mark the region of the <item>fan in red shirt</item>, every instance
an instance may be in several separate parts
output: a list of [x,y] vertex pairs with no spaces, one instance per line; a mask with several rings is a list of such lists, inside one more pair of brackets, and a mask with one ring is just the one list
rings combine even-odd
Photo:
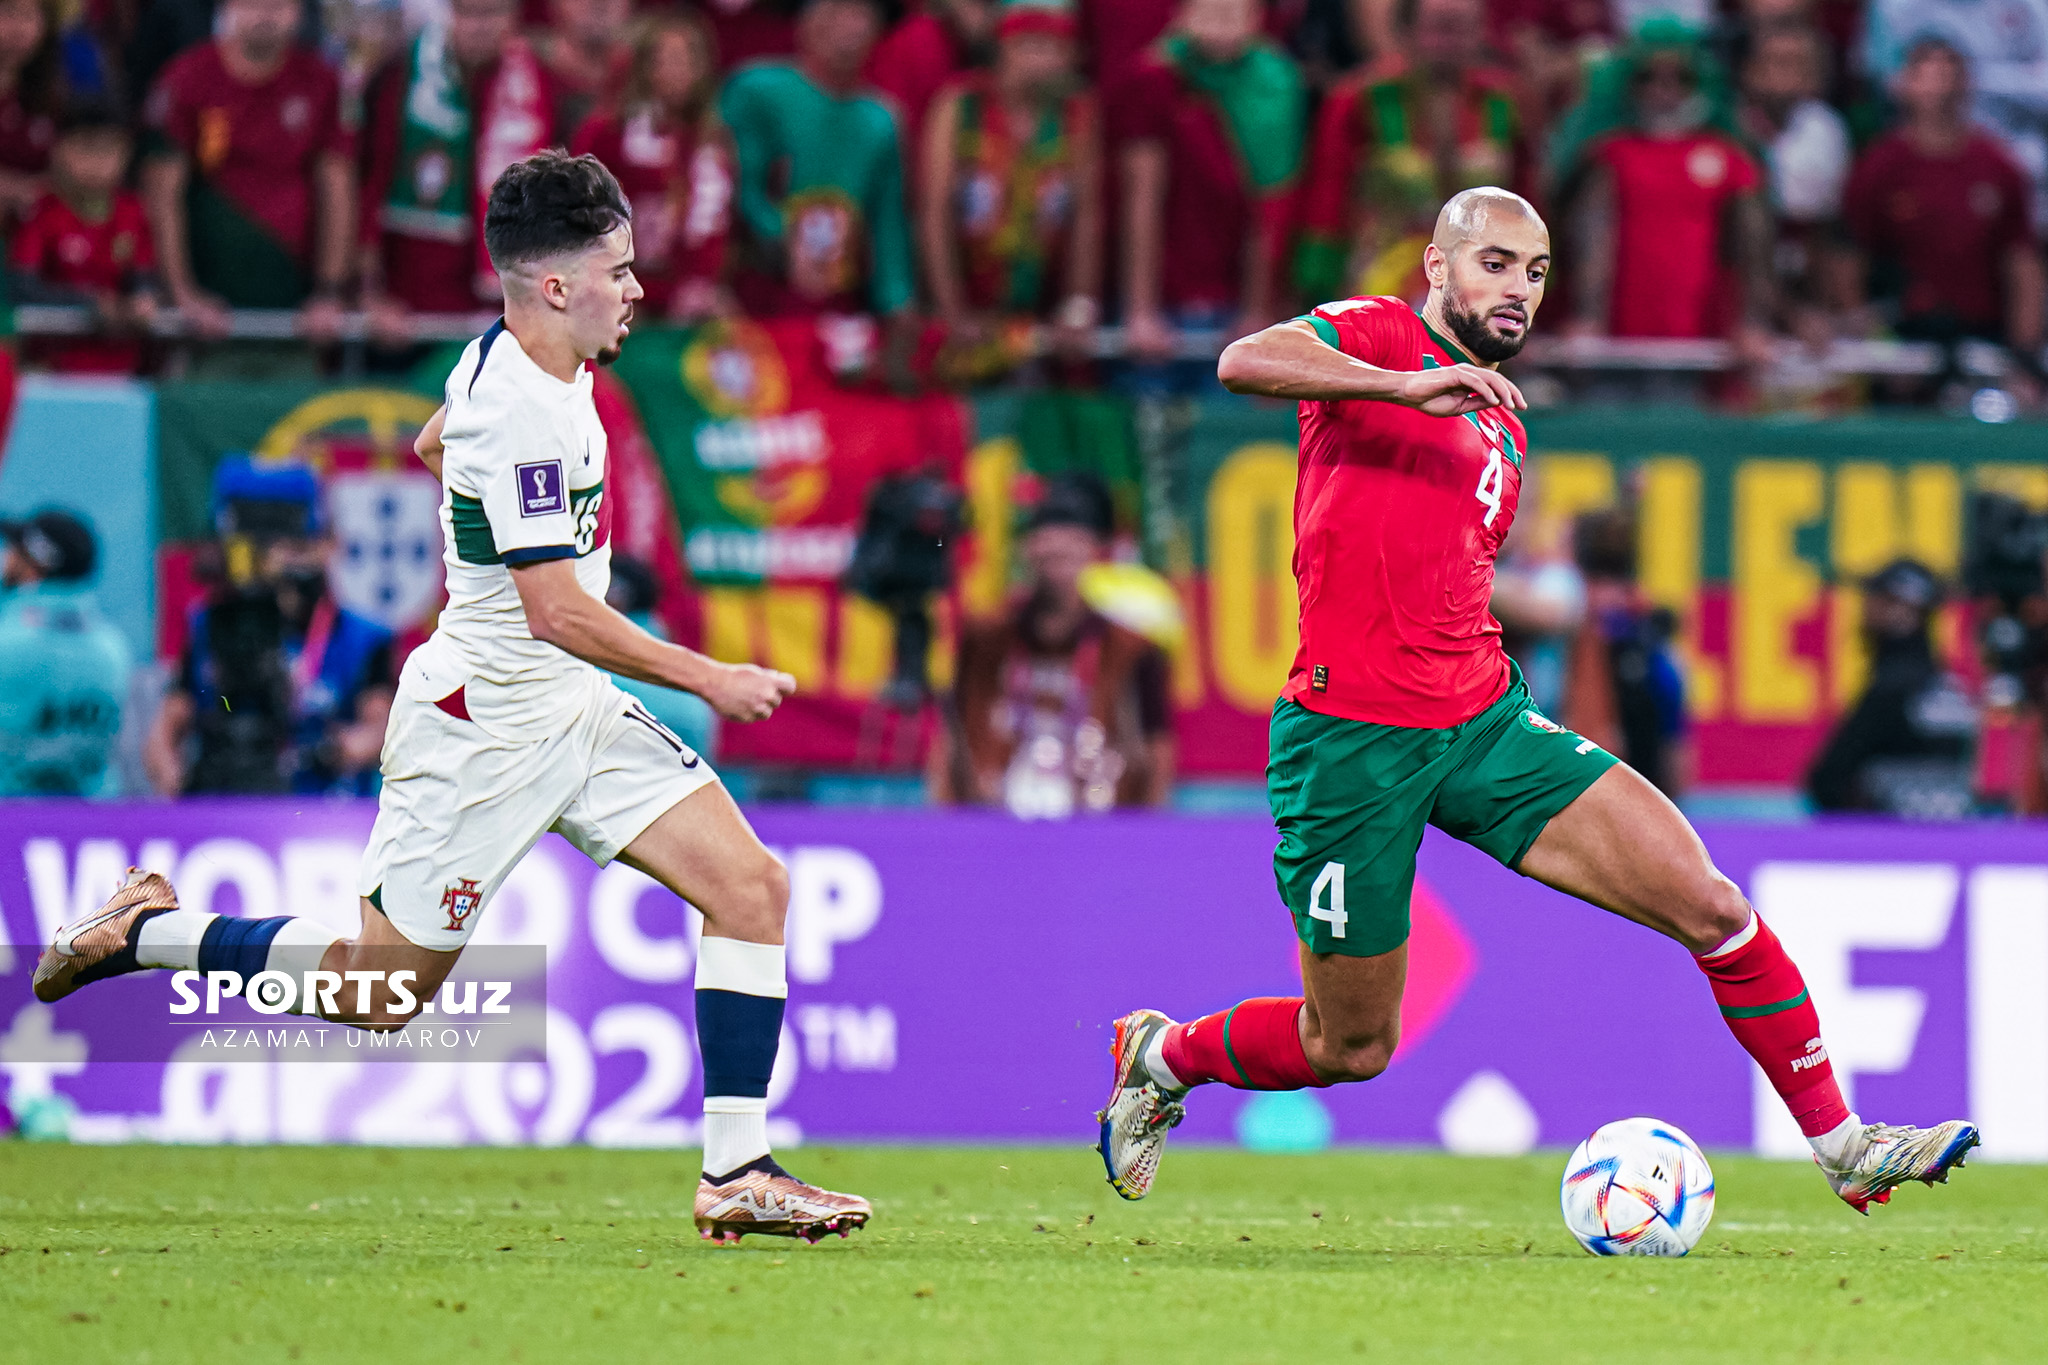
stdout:
[[338,78],[317,54],[294,44],[299,12],[294,0],[225,0],[219,38],[188,49],[165,68],[149,103],[152,149],[143,176],[167,285],[182,314],[209,335],[225,332],[225,308],[303,308],[302,325],[315,337],[333,337],[340,325],[340,292],[348,274],[353,146],[340,118]]
[[1586,149],[1577,197],[1582,243],[1575,274],[1576,331],[1621,337],[1702,338],[1733,336],[1748,353],[1762,354],[1770,304],[1768,266],[1772,230],[1758,166],[1733,136],[1709,124],[1708,57],[1688,32],[1652,20],[1631,50],[1594,78],[1625,80],[1626,123],[1594,139]]
[[1261,0],[1183,0],[1175,28],[1121,79],[1108,99],[1107,121],[1121,188],[1120,229],[1126,336],[1133,352],[1149,360],[1171,355],[1179,330],[1234,326],[1239,335],[1270,322],[1275,310],[1275,274],[1302,153],[1305,100],[1297,64],[1263,34]]
[[555,101],[553,119],[555,128],[567,137],[590,116],[616,99],[631,66],[633,39],[631,0],[550,0],[551,27],[535,37],[535,49],[548,71]]
[[[1099,117],[1094,96],[1077,83],[1073,17],[1067,5],[1039,2],[1005,7],[993,70],[969,75],[941,94],[926,125],[919,211],[920,244],[935,310],[958,354],[1006,351],[1002,338],[1018,319],[1051,317],[1056,323],[1055,344],[1067,357],[1081,358],[1099,315],[1103,239]],[[1010,360],[988,360],[991,371]]]
[[1252,1000],[1183,1024],[1151,1009],[1115,1021],[1113,1090],[1099,1117],[1101,1151],[1111,1185],[1128,1200],[1149,1192],[1169,1132],[1199,1084],[1278,1092],[1369,1080],[1384,1070],[1398,1045],[1416,851],[1427,824],[1475,846],[1518,872],[1672,937],[1694,954],[1726,1021],[1808,1136],[1832,1189],[1860,1212],[1909,1179],[1940,1180],[1979,1139],[1975,1126],[1957,1120],[1928,1130],[1863,1123],[1849,1111],[1821,1042],[1818,1017],[1797,967],[1731,881],[1717,872],[1686,818],[1640,774],[1543,716],[1503,653],[1488,605],[1495,554],[1516,512],[1524,453],[1520,391],[1495,368],[1521,350],[1542,300],[1552,253],[1547,227],[1524,199],[1491,186],[1462,192],[1442,208],[1423,261],[1430,292],[1419,314],[1397,298],[1350,298],[1231,344],[1217,374],[1231,391],[1298,401],[1301,438],[1294,565],[1301,597],[1301,653],[1273,716],[1268,795],[1281,833],[1274,870],[1298,936],[1303,995]]
[[917,160],[913,150],[922,146],[922,129],[930,106],[943,87],[967,71],[986,66],[992,58],[998,7],[994,0],[925,0],[922,6],[896,24],[875,47],[865,70],[867,82],[895,99],[901,119],[901,144],[906,150],[906,167],[915,178]]
[[9,249],[16,301],[91,306],[107,335],[82,340],[50,338],[31,343],[29,358],[36,364],[67,372],[134,373],[143,354],[136,330],[146,326],[155,313],[154,275],[156,264],[148,221],[140,199],[123,187],[132,147],[128,130],[108,106],[83,103],[66,114],[52,150],[50,187],[15,233]]
[[1852,173],[1845,205],[1846,222],[1862,257],[1853,272],[1859,289],[1865,268],[1873,258],[1891,267],[1899,281],[1896,330],[1902,336],[1948,341],[1967,336],[2008,343],[2024,355],[2037,351],[2042,342],[2043,268],[2029,213],[2030,186],[2024,173],[1994,136],[1968,123],[1969,84],[1965,61],[1945,43],[1926,39],[1910,53],[1894,84],[1902,122],[1863,152]]
[[723,282],[727,244],[731,226],[736,170],[729,137],[715,115],[716,62],[709,28],[693,10],[677,10],[647,20],[633,48],[623,94],[617,111],[593,116],[575,133],[570,151],[593,154],[617,177],[634,208],[635,272],[646,294],[639,308],[656,318],[695,319],[733,306]]

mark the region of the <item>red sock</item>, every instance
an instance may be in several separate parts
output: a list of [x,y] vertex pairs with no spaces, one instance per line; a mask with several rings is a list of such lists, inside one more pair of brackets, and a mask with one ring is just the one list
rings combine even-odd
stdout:
[[1849,1110],[1836,1081],[1821,1036],[1819,1020],[1800,973],[1773,932],[1761,919],[1753,916],[1748,941],[1730,940],[1737,945],[1695,959],[1709,978],[1713,995],[1731,1032],[1762,1069],[1807,1137],[1828,1133],[1849,1117]]
[[1249,999],[1225,1011],[1172,1027],[1162,1045],[1163,1058],[1176,1077],[1189,1086],[1215,1081],[1243,1090],[1283,1091],[1324,1086],[1307,1061],[1299,1036],[1299,1016],[1305,1002],[1302,997]]

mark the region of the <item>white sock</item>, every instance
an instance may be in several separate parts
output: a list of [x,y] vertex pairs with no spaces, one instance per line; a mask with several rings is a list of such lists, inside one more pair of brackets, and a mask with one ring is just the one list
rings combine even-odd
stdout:
[[1154,1082],[1173,1090],[1183,1090],[1189,1088],[1172,1070],[1164,1057],[1164,1045],[1171,1031],[1171,1027],[1159,1029],[1143,1054],[1142,1063],[1147,1073]]
[[179,970],[197,970],[199,947],[207,928],[216,917],[213,913],[186,909],[174,909],[151,917],[142,923],[137,942],[137,962],[141,967]]
[[735,1097],[706,1098],[703,1126],[703,1170],[709,1175],[722,1176],[768,1154],[770,1150],[766,1132],[766,1100]]
[[1838,1126],[1826,1133],[1808,1138],[1809,1144],[1824,1164],[1838,1169],[1849,1164],[1852,1152],[1861,1136],[1863,1122],[1853,1112]]
[[[770,1153],[766,1130],[766,1092],[787,996],[786,950],[782,945],[760,944],[713,936],[701,940],[695,977],[698,1005],[699,1041],[707,1081],[721,1073],[735,1082],[742,1095],[708,1093],[704,1099],[703,1172],[717,1179]],[[737,1010],[739,996],[752,999]],[[766,1047],[765,1062],[759,1049]]]

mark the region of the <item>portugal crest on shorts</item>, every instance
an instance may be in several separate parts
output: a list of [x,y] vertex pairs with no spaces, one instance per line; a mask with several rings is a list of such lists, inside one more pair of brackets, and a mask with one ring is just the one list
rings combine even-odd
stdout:
[[482,894],[475,879],[462,878],[446,889],[439,906],[448,913],[448,921],[444,928],[451,931],[459,931],[464,928],[466,920],[480,906]]

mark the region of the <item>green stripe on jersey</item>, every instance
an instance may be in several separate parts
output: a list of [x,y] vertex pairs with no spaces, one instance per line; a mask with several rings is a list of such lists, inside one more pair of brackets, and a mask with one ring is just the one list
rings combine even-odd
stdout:
[[450,491],[451,519],[458,558],[465,563],[480,565],[497,565],[502,562],[481,500]]
[[1308,313],[1297,319],[1309,323],[1320,339],[1331,348],[1341,350],[1340,337],[1333,323],[1313,313]]
[[1760,1006],[1746,1007],[1723,1006],[1719,1009],[1726,1019],[1747,1019],[1767,1016],[1789,1010],[1807,1002],[1809,993],[1803,989],[1796,996],[1777,1002]]

